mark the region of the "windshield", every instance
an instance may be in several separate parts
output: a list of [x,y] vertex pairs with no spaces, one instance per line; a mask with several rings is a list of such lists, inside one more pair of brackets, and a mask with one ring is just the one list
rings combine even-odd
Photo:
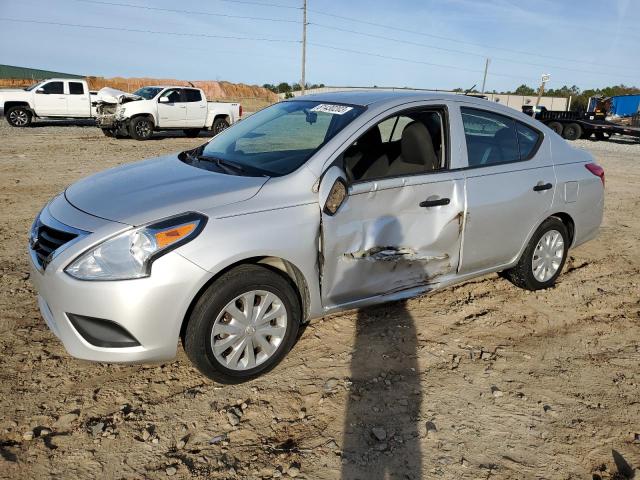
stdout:
[[315,152],[364,111],[364,107],[309,101],[288,101],[275,104],[245,119],[216,136],[198,152],[201,160],[211,160],[220,163],[233,164],[240,173],[280,176],[293,172],[306,162]]
[[34,89],[36,87],[42,83],[43,82],[39,81],[23,89],[26,91],[30,91]]
[[163,88],[155,87],[143,87],[133,92],[133,95],[136,95],[141,97],[147,100],[153,99],[162,89]]

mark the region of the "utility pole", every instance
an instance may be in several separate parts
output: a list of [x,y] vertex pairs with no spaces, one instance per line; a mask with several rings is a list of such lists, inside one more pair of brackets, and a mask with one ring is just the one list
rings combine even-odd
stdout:
[[304,0],[303,11],[303,27],[302,50],[302,65],[301,92],[304,96],[306,83],[305,76],[306,52],[306,40],[307,18],[307,0]]
[[490,59],[488,58],[486,58],[484,73],[483,81],[482,85],[482,89],[481,93],[484,94],[485,92],[485,88],[487,75],[488,69],[490,63]]
[[545,88],[545,84],[550,80],[550,74],[542,74],[540,88],[539,86],[538,94],[535,107],[538,107]]

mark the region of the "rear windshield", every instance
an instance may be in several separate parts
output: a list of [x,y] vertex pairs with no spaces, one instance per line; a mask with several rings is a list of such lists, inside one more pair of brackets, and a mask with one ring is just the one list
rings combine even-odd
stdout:
[[281,176],[293,172],[307,161],[316,151],[364,111],[364,107],[311,101],[288,101],[273,105],[245,119],[214,137],[201,151],[201,157],[229,162],[243,167],[245,171],[259,172],[271,176]]

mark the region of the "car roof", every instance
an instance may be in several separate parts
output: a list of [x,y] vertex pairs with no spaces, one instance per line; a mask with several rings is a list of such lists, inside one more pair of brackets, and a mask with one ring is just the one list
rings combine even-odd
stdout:
[[404,89],[400,90],[390,90],[365,89],[354,91],[337,91],[311,94],[296,97],[291,100],[306,100],[319,101],[333,103],[341,103],[362,106],[370,106],[375,104],[390,103],[403,103],[412,101],[431,100],[450,100],[459,101],[462,99],[471,103],[478,103],[486,106],[487,100],[477,97],[460,95],[442,92],[434,92]]

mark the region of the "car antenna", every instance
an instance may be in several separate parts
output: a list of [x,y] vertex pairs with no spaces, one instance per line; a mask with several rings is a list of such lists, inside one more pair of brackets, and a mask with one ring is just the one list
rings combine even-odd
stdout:
[[476,86],[478,84],[474,84],[474,85],[464,92],[464,95],[468,95]]

